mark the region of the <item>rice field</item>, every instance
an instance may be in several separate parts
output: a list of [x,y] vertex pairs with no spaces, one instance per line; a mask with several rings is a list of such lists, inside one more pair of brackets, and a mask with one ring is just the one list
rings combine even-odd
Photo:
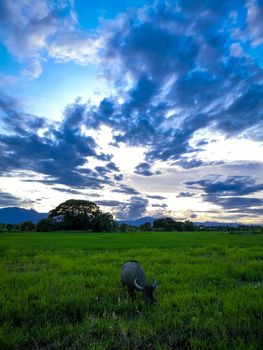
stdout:
[[[135,233],[94,233],[54,232],[52,233],[30,233],[0,234],[0,349],[130,349],[263,349],[263,307],[263,235],[255,235],[250,233],[232,234],[217,232],[189,232],[167,233],[163,232]],[[153,305],[146,304],[141,293],[136,291],[136,299],[132,303],[120,282],[119,272],[121,264],[129,259],[138,260],[144,268],[148,277],[152,275],[158,280],[159,285],[155,292],[157,302]]]

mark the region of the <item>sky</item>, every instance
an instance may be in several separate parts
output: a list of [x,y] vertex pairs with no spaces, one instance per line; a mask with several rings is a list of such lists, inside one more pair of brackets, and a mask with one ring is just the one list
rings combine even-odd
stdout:
[[17,206],[47,212],[69,198],[84,199],[96,202],[102,210],[111,212],[117,220],[130,220],[145,216],[167,216],[178,220],[232,222],[263,225],[263,0],[154,1],[146,0],[53,0],[0,0],[0,207]]

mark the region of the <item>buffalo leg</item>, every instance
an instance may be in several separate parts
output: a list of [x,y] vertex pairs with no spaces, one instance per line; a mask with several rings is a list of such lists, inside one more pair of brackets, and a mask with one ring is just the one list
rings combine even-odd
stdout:
[[133,302],[134,300],[134,289],[128,288],[128,292],[129,296]]

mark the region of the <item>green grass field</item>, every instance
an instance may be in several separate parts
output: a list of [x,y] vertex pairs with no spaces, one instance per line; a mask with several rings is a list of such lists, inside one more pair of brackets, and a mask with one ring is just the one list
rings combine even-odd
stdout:
[[[231,234],[215,232],[101,234],[83,233],[64,233],[30,233],[0,234],[0,349],[148,349],[263,349],[262,331],[263,327],[263,235],[244,234]],[[121,264],[130,259],[136,259],[142,264],[148,276],[154,275],[159,282],[155,295],[158,302],[152,306],[145,304],[142,294],[137,292],[134,304],[130,301],[120,282],[119,271]]]

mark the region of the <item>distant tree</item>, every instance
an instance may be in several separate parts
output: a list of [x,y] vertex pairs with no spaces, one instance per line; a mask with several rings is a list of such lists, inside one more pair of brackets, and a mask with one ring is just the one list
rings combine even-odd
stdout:
[[0,226],[0,232],[4,232],[8,231],[7,226],[7,224],[3,223],[1,223]]
[[9,232],[14,231],[15,227],[15,225],[13,224],[6,224],[6,230]]
[[172,218],[166,217],[167,218],[163,218],[155,219],[153,223],[153,229],[159,231],[171,231],[175,230],[176,223]]
[[20,230],[23,231],[29,232],[34,230],[35,228],[35,224],[31,221],[24,221],[26,222],[22,222],[20,225]]
[[125,223],[122,223],[117,226],[119,226],[118,229],[119,232],[133,232],[137,231],[137,227],[135,226],[130,225]]
[[108,231],[112,231],[114,227],[114,222],[112,214],[108,213],[98,212],[100,213],[97,213],[93,220],[92,225],[92,230],[96,232]]
[[95,217],[100,211],[98,206],[93,202],[88,201],[84,200],[76,200],[72,199],[64,202],[60,204],[55,209],[51,210],[49,214],[49,218],[55,218],[57,222],[61,229],[69,230],[73,229],[74,230],[85,230],[92,229],[92,224]]
[[112,232],[120,232],[120,227],[119,223],[115,220],[113,220],[112,225],[111,233]]
[[178,221],[174,221],[173,228],[172,230],[175,231],[185,231],[185,226],[184,222]]
[[113,218],[111,214],[102,212],[97,204],[93,202],[84,200],[76,200],[72,199],[62,203],[54,209],[49,212],[49,218],[53,218],[56,220],[57,224],[60,229],[71,230],[92,230],[97,232],[102,231],[110,231],[113,225]]
[[147,222],[139,226],[139,229],[142,231],[151,231],[152,229],[152,224],[149,222]]
[[195,228],[192,222],[190,221],[181,222],[183,221],[176,221],[171,218],[167,217],[165,218],[155,219],[153,223],[153,229],[157,231],[191,231],[195,230]]
[[38,222],[36,226],[36,230],[40,232],[47,232],[56,230],[59,227],[54,219],[55,218],[44,218]]
[[195,228],[194,224],[190,221],[185,221],[184,224],[184,231],[194,231],[195,229]]

